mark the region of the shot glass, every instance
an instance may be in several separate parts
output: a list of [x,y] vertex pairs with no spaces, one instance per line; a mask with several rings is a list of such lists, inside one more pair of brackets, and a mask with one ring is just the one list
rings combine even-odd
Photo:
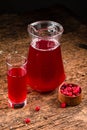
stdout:
[[26,57],[23,56],[17,53],[13,53],[15,54],[8,54],[7,59],[6,57],[7,71],[7,76],[8,92],[8,100],[10,107],[15,108],[21,108],[25,106],[27,102],[27,94],[26,79],[27,74],[26,67],[27,61]]

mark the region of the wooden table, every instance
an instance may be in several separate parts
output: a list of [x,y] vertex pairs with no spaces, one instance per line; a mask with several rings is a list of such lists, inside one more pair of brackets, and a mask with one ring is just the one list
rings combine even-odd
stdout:
[[[53,130],[86,130],[87,128],[87,49],[87,25],[81,22],[71,15],[63,10],[61,10],[61,15],[59,9],[51,9],[53,10],[44,13],[44,11],[40,12],[36,12],[24,14],[18,15],[20,14],[0,14],[0,130]],[[50,19],[61,23],[64,27],[65,32],[64,33],[61,40],[61,47],[63,60],[66,76],[66,82],[76,83],[77,84],[81,86],[83,94],[82,98],[82,102],[78,105],[73,107],[69,106],[65,108],[60,108],[60,104],[57,98],[58,96],[57,89],[54,91],[49,93],[43,94],[36,92],[32,90],[28,93],[27,97],[28,101],[27,106],[21,109],[15,109],[9,108],[7,100],[8,100],[7,93],[7,87],[6,70],[6,66],[5,59],[8,53],[12,52],[13,51],[17,51],[23,55],[27,55],[29,43],[29,39],[27,31],[27,24],[34,21],[42,19],[43,15],[43,19],[47,19],[50,15]],[[27,118],[30,118],[31,122],[27,124],[23,120]],[[39,105],[40,107],[40,111],[35,111],[35,107]],[[53,16],[54,13],[54,18]]]

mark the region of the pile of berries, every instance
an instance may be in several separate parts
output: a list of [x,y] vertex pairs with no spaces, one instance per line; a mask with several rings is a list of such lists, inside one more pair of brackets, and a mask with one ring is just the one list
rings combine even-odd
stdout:
[[71,84],[63,84],[60,89],[60,92],[65,95],[68,96],[74,97],[78,96],[81,92],[81,87],[77,86],[79,85]]

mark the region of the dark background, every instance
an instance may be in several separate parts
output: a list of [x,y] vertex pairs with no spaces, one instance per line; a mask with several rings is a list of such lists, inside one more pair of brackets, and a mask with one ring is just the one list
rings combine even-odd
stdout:
[[57,4],[59,7],[59,5],[64,7],[64,8],[68,9],[74,14],[78,17],[82,19],[83,19],[87,20],[87,0],[0,0],[0,13],[6,13],[10,12],[11,13],[18,12],[23,13],[21,12],[26,12],[39,9],[47,8],[52,6],[56,6],[57,8]]

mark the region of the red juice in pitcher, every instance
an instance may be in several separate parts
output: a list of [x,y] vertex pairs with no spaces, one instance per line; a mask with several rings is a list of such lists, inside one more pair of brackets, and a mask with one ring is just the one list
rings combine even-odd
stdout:
[[8,97],[10,101],[10,102],[15,103],[19,103],[23,102],[26,98],[27,91],[26,90],[26,70],[24,68],[20,67],[21,68],[13,68],[9,70],[7,74],[8,82]]
[[51,40],[42,40],[34,39],[30,45],[29,49],[28,58],[27,70],[28,76],[28,83],[32,89],[33,88],[35,90],[42,92],[52,91],[53,90],[57,88],[65,79],[65,75],[63,65],[61,53],[60,43],[59,45],[58,41],[54,40],[55,39]]

